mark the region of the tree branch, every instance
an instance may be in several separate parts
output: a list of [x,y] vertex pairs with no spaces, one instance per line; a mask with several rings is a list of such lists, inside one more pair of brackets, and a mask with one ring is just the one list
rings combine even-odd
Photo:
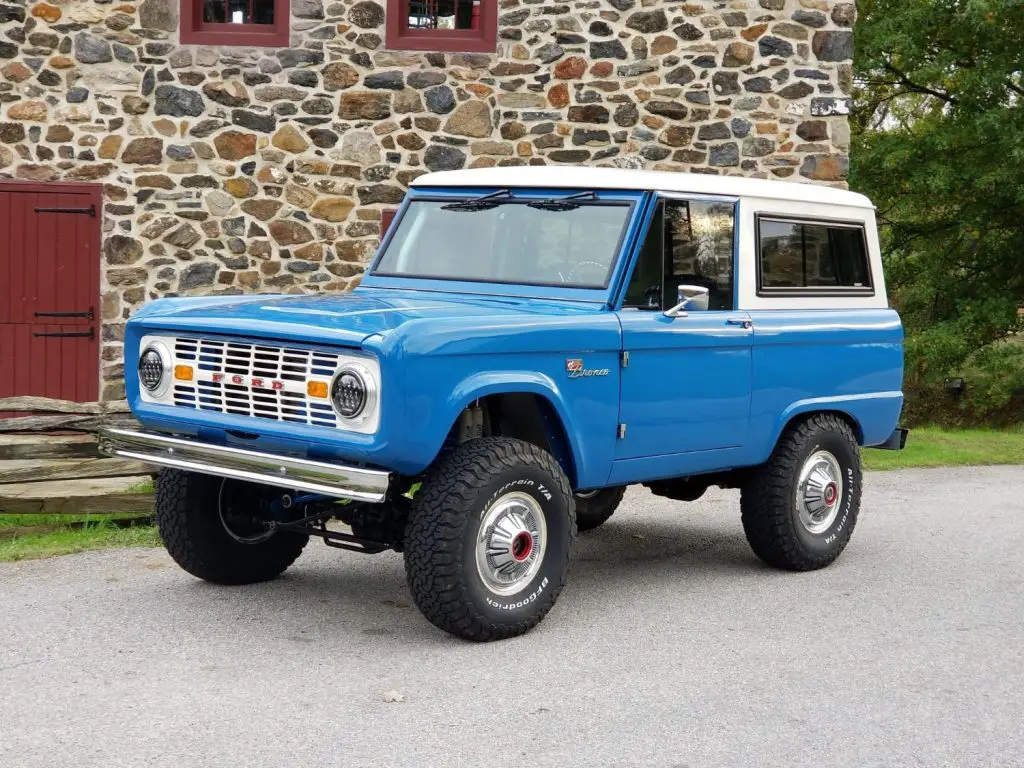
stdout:
[[897,77],[899,83],[909,90],[934,96],[944,102],[950,104],[958,104],[957,98],[949,94],[926,86],[920,85],[914,82],[904,73],[888,62],[884,62],[884,67],[890,72]]

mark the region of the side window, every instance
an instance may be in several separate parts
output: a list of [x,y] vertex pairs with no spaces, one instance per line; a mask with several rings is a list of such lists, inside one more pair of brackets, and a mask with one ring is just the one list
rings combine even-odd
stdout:
[[873,293],[863,227],[855,225],[793,221],[758,217],[758,232],[759,293],[812,293],[819,290],[864,293]]
[[182,44],[257,47],[287,47],[289,43],[290,0],[181,0],[181,14],[180,39]]
[[709,310],[733,310],[734,246],[735,205],[727,202],[695,201],[668,199],[661,202],[649,229],[625,297],[624,306],[663,310],[676,304],[678,285],[695,285],[709,288]]
[[497,19],[499,3],[495,0],[386,0],[386,48],[393,50],[424,50],[429,51],[494,53],[497,45]]

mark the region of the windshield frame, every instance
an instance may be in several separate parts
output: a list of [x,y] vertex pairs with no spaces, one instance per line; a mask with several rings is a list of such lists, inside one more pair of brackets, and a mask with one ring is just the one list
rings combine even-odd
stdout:
[[[517,205],[578,195],[582,192],[594,191],[594,200],[578,200],[580,206],[621,206],[627,208],[623,226],[613,250],[608,270],[602,284],[536,281],[516,282],[500,279],[457,277],[383,272],[378,269],[394,235],[411,205],[418,202],[438,202],[449,203],[474,199],[503,189],[487,187],[465,188],[431,188],[410,190],[394,219],[360,285],[374,287],[410,288],[435,291],[442,290],[470,293],[512,295],[542,298],[566,298],[579,301],[606,302],[609,292],[616,283],[624,261],[623,256],[632,246],[638,232],[637,211],[643,208],[644,199],[648,192],[636,190],[583,190],[576,188],[512,188],[510,198],[500,200],[499,205]],[[555,210],[546,215],[559,215]]]

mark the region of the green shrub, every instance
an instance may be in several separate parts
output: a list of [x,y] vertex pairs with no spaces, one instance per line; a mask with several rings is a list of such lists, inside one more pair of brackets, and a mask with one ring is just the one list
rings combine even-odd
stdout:
[[[964,362],[955,368],[944,368],[942,361],[956,359],[958,343],[947,338],[932,339],[927,337],[908,340],[907,351],[906,404],[903,420],[911,424],[935,423],[950,426],[982,425],[999,426],[1024,423],[1024,336],[1015,336],[983,346],[962,356]],[[965,390],[960,395],[944,388],[947,375],[962,377],[965,383]]]

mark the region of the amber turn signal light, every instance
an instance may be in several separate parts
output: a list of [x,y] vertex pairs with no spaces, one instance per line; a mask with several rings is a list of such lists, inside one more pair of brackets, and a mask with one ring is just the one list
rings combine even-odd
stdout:
[[191,366],[185,365],[176,365],[174,369],[174,379],[181,381],[193,381],[194,370]]
[[324,399],[328,397],[328,383],[321,381],[309,381],[307,384],[307,394],[311,397]]

